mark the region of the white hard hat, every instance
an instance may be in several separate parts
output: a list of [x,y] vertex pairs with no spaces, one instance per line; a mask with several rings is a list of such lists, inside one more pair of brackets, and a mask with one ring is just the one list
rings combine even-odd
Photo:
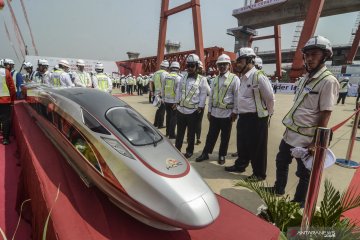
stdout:
[[85,66],[85,61],[81,59],[78,59],[76,63],[77,66]]
[[349,77],[348,76],[344,76],[343,79],[344,80],[349,80]]
[[236,58],[238,58],[236,59],[241,58],[256,57],[256,55],[253,49],[248,47],[242,47],[244,48],[240,48],[236,53]]
[[[336,161],[336,158],[334,154],[330,149],[326,149],[325,154],[324,169],[329,167],[333,165]],[[308,170],[310,170],[312,169],[313,161],[314,157],[311,155],[307,158],[302,158],[302,160],[305,166]]]
[[98,69],[103,70],[104,68],[103,64],[99,62],[98,61],[95,65],[95,69]]
[[163,60],[160,65],[160,66],[165,68],[169,68],[169,62],[167,60]]
[[45,59],[39,59],[38,61],[38,65],[47,66],[49,66],[49,64],[47,60]]
[[229,56],[227,54],[223,54],[219,56],[216,62],[216,64],[223,63],[227,63],[231,64],[231,60]]
[[60,60],[58,64],[68,68],[70,68],[70,65],[68,61],[64,59]]
[[328,39],[322,36],[315,36],[311,38],[310,38],[305,45],[302,50],[303,54],[304,53],[308,50],[313,49],[320,49],[325,51],[329,53],[329,57],[332,57],[333,53],[331,43]]
[[54,66],[54,69],[57,70],[59,69],[59,65],[58,64]]
[[33,66],[31,62],[24,62],[23,64],[24,68],[32,68]]
[[255,65],[260,66],[258,67],[262,67],[263,63],[262,59],[259,57],[255,57]]
[[10,64],[14,65],[14,61],[11,59],[4,59],[3,64],[5,65],[6,64]]
[[180,65],[179,62],[175,61],[171,63],[170,68],[175,68],[180,69]]
[[198,63],[199,68],[203,69],[204,67],[203,68],[203,64],[200,60]]
[[197,63],[197,65],[200,60],[198,55],[194,54],[189,54],[186,60],[186,63]]

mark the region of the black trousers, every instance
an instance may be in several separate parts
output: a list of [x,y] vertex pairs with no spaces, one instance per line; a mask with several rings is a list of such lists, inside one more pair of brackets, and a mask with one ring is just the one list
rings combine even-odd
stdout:
[[11,111],[11,105],[10,103],[8,104],[0,104],[0,122],[2,123],[3,131],[3,138],[5,139],[9,139],[10,133],[10,129]]
[[132,95],[133,93],[133,85],[127,85],[127,93]]
[[227,154],[228,147],[231,131],[232,126],[232,122],[230,118],[217,118],[213,116],[210,117],[210,122],[209,129],[206,140],[206,143],[202,153],[207,155],[208,153],[212,153],[218,137],[221,130],[221,139],[219,152],[219,156],[226,156]]
[[346,95],[347,97],[347,92],[343,93],[339,93],[339,98],[338,96],[337,105],[340,101],[340,99],[343,105],[345,103]]
[[194,149],[195,137],[196,124],[198,120],[198,115],[199,115],[198,111],[193,112],[195,113],[189,114],[184,114],[178,111],[177,114],[177,134],[176,138],[175,147],[180,151],[181,151],[186,129],[187,127],[188,135],[188,145],[186,149],[186,153],[193,153]]
[[197,125],[196,130],[196,139],[198,139],[199,141],[201,134],[202,126],[202,122],[204,113],[204,109],[203,108],[199,114]]
[[169,136],[169,138],[176,138],[175,131],[177,120],[177,112],[176,108],[174,111],[173,107],[174,103],[165,103],[166,115],[166,136]]
[[[282,140],[279,147],[279,151],[276,157],[276,178],[275,187],[279,193],[284,193],[288,178],[288,174],[289,166],[291,163],[293,158],[291,155],[290,149],[294,147],[288,144],[283,140]],[[294,201],[302,203],[305,203],[306,196],[311,172],[306,168],[301,159],[296,159],[297,163],[297,168],[296,175],[299,179],[299,182],[297,186],[294,198]]]
[[137,86],[137,93],[138,95],[142,95],[143,93],[143,86],[139,84]]
[[235,166],[239,169],[245,169],[249,164],[251,162],[253,173],[256,177],[266,178],[267,160],[267,151],[268,129],[268,117],[260,118],[257,115],[257,113],[247,113],[243,114],[239,114],[239,118],[237,124],[237,144],[238,158],[235,162]]
[[157,110],[155,115],[154,126],[157,127],[163,127],[164,125],[165,106],[165,105],[163,102]]

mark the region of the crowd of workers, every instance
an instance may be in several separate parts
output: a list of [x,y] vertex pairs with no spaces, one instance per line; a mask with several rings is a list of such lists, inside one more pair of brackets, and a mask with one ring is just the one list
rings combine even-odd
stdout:
[[[245,47],[237,50],[234,73],[230,72],[232,61],[226,53],[219,56],[216,63],[219,75],[205,77],[202,63],[196,54],[189,54],[186,60],[186,72],[180,72],[181,68],[179,63],[175,61],[170,63],[165,59],[161,64],[159,70],[148,76],[119,76],[112,79],[103,72],[104,68],[100,62],[95,65],[95,73],[88,73],[84,71],[85,64],[83,60],[77,60],[78,71],[69,73],[69,63],[65,60],[61,60],[56,68],[49,72],[46,59],[39,59],[37,71],[33,71],[31,63],[24,63],[25,76],[14,70],[14,61],[5,58],[0,69],[1,85],[1,120],[3,124],[3,144],[9,144],[9,119],[3,116],[8,116],[22,82],[34,82],[47,84],[56,87],[64,86],[91,87],[111,93],[113,88],[119,88],[121,92],[131,94],[135,91],[140,95],[149,92],[149,100],[157,107],[153,126],[166,129],[166,137],[175,140],[175,147],[181,152],[186,133],[187,146],[184,155],[188,159],[194,154],[194,145],[200,143],[201,124],[207,98],[208,102],[206,117],[210,123],[204,148],[194,161],[199,162],[208,160],[220,134],[220,145],[217,158],[218,164],[223,165],[226,160],[232,125],[236,120],[237,158],[233,166],[224,167],[227,172],[244,172],[250,164],[254,173],[246,179],[250,181],[261,181],[266,179],[268,130],[271,117],[274,113],[275,89],[262,69],[262,61],[256,55],[252,48]],[[313,154],[314,148],[314,135],[317,127],[326,127],[337,98],[342,98],[339,82],[326,67],[325,62],[333,55],[330,41],[322,36],[313,36],[302,49],[305,67],[307,73],[298,81],[294,103],[282,121],[286,128],[276,159],[276,181],[273,186],[265,189],[279,195],[284,195],[287,182],[289,166],[294,158],[290,150],[301,146]],[[293,201],[303,204],[305,200],[310,173],[300,158],[295,158],[297,162],[296,174],[299,180]]]

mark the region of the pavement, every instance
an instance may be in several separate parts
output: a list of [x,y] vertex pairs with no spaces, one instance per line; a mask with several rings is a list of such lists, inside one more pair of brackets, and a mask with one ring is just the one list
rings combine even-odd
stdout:
[[[231,153],[236,152],[236,121],[233,125],[229,147],[225,165],[221,166],[217,164],[218,150],[220,142],[220,137],[209,160],[198,163],[194,161],[201,153],[204,147],[209,126],[209,122],[205,115],[202,123],[201,144],[195,146],[194,155],[189,159],[191,164],[200,174],[216,194],[217,193],[251,212],[256,213],[258,207],[262,204],[262,200],[256,194],[245,188],[233,186],[238,180],[252,174],[251,166],[247,167],[246,172],[240,174],[224,172],[224,167],[233,165],[236,158],[231,157]],[[266,182],[270,185],[274,185],[276,169],[275,160],[279,145],[285,129],[281,122],[283,118],[292,105],[294,96],[290,94],[280,94],[276,94],[275,112],[272,117],[269,130],[268,151],[268,160],[267,177]],[[343,191],[347,188],[354,174],[355,170],[334,165],[324,170],[322,178],[321,188],[319,193],[318,204],[323,197],[324,185],[325,179],[329,179],[337,190]],[[345,158],[347,151],[352,128],[352,118],[346,124],[334,132],[334,135],[330,144],[330,148],[334,153],[337,158]],[[130,105],[143,115],[146,119],[152,123],[154,119],[156,108],[149,103],[147,93],[142,96],[133,95],[118,97]],[[355,104],[355,97],[348,97],[344,105],[339,104],[335,106],[328,126],[330,128],[341,122],[347,118],[354,112]],[[299,179],[295,176],[296,166],[295,159],[290,166],[288,183],[286,189],[286,193],[293,197]],[[360,161],[360,141],[355,141],[351,160],[358,162]],[[165,128],[160,130],[165,136]],[[183,152],[185,151],[186,143],[183,144]],[[360,137],[360,130],[356,136]],[[115,95],[119,90],[114,90]]]

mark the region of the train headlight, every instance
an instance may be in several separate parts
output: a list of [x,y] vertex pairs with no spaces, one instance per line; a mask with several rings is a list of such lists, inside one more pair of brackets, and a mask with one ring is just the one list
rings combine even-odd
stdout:
[[119,153],[122,155],[132,159],[135,159],[133,155],[126,149],[116,140],[108,138],[102,137],[101,138],[108,144]]

